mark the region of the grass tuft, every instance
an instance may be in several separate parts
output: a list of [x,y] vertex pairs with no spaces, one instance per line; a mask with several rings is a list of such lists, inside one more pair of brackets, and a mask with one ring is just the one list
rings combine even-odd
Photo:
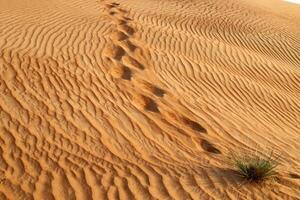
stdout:
[[276,176],[277,172],[276,173],[276,169],[278,165],[277,159],[274,159],[273,153],[272,153],[267,157],[255,154],[256,155],[249,155],[235,156],[237,155],[232,156],[233,166],[234,164],[235,169],[239,175],[240,176],[244,179],[249,182],[256,182],[254,183],[262,182],[266,180]]

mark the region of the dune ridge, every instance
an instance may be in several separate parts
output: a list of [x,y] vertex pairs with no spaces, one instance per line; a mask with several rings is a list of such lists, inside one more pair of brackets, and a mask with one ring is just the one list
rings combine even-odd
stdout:
[[[299,199],[300,153],[300,106],[300,7],[283,2],[270,0],[257,1],[243,0],[140,0],[97,1],[75,0],[1,0],[0,5],[0,199],[152,199]],[[266,153],[270,148],[281,155],[279,171],[280,178],[262,187],[244,184],[233,172],[227,158],[231,151]]]

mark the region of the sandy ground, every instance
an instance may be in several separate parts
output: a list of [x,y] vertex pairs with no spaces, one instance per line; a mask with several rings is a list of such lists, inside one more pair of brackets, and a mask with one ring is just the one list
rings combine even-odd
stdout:
[[[0,199],[35,199],[39,200],[66,199],[123,199],[177,199],[181,200],[238,199],[260,200],[281,199],[300,199],[300,10],[300,6],[274,0],[124,0],[108,1],[82,0],[0,0]],[[244,184],[242,180],[234,174],[228,160],[229,152],[266,153],[271,149],[280,154],[279,179],[262,185]]]

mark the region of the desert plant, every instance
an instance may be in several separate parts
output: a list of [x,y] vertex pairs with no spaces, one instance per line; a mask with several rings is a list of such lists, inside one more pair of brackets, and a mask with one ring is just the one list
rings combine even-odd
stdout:
[[273,177],[277,174],[276,169],[278,165],[277,158],[274,157],[273,152],[271,152],[268,156],[264,156],[256,154],[244,155],[233,155],[231,158],[232,161],[236,171],[240,177],[241,176],[244,179],[249,182],[261,182]]

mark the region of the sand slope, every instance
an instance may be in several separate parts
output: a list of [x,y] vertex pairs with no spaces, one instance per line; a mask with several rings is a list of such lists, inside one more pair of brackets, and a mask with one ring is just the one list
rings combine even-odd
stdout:
[[[72,0],[1,0],[0,5],[0,199],[98,199],[263,199],[300,199],[300,45],[300,6],[269,0],[129,0],[107,1]],[[242,185],[241,181],[230,169],[227,158],[229,151],[265,152],[270,147],[281,154],[280,179],[265,186]]]

